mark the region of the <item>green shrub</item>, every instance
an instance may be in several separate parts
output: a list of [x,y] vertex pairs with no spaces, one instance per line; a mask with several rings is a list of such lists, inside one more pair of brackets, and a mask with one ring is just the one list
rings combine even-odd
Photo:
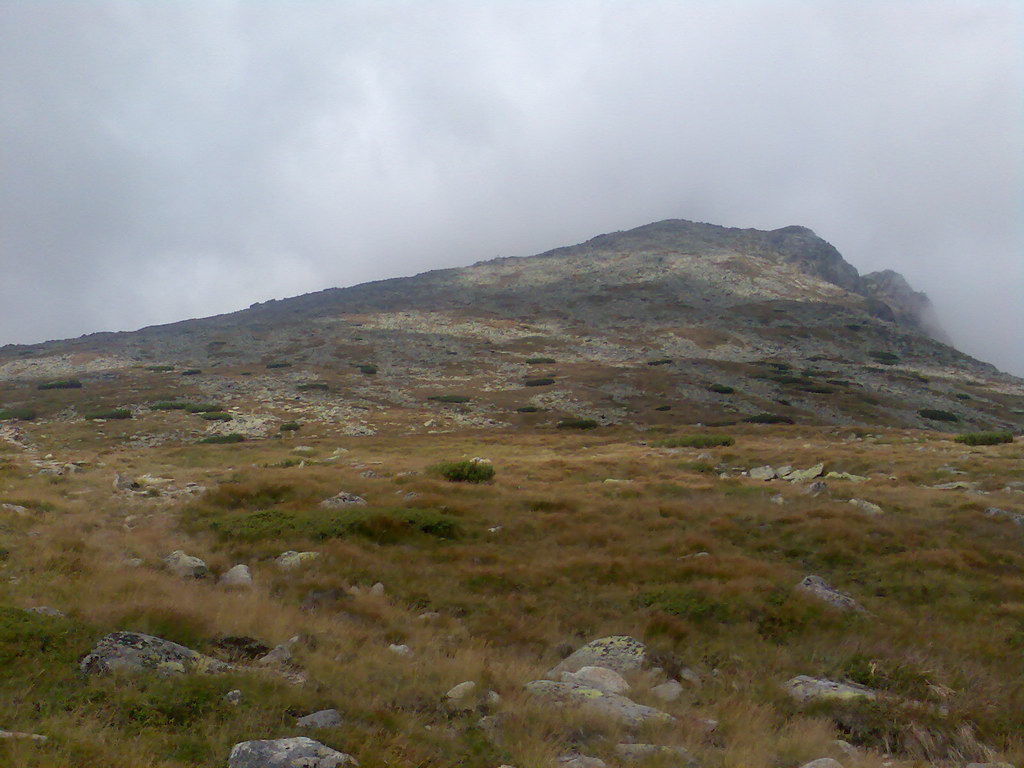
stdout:
[[202,412],[198,414],[202,419],[209,421],[229,421],[233,418],[229,413],[218,411],[212,411],[210,412]]
[[231,434],[216,435],[212,435],[201,439],[197,442],[208,444],[230,444],[243,442],[245,438],[242,434],[236,433],[229,433]]
[[121,420],[133,418],[130,410],[123,408],[87,412],[83,418],[90,419]]
[[884,365],[894,365],[900,362],[901,358],[897,355],[889,352],[877,350],[873,350],[868,353],[871,358],[872,358],[877,362]]
[[71,389],[79,389],[83,386],[81,381],[76,379],[67,379],[65,380],[57,380],[41,383],[37,387],[37,389],[42,390]]
[[37,413],[34,409],[27,407],[11,407],[13,408],[0,409],[0,420],[8,420],[13,419],[26,421],[30,421],[36,418]]
[[646,364],[650,366],[654,366],[667,365],[673,363],[672,359],[668,358],[658,358],[660,359],[649,360]]
[[557,428],[562,429],[573,429],[586,430],[596,428],[600,425],[596,420],[584,418],[565,418],[558,423]]
[[743,419],[743,422],[757,424],[793,424],[794,422],[792,418],[783,415],[767,413],[761,413]]
[[301,428],[301,424],[296,421],[291,421],[280,424],[279,431],[284,432],[293,432],[297,431]]
[[735,393],[735,389],[733,387],[717,383],[715,383],[708,386],[709,391],[721,394],[731,394]]
[[190,413],[206,413],[219,412],[223,411],[223,406],[216,404],[189,403],[185,405],[185,409]]
[[198,375],[202,373],[201,369],[194,368],[190,368],[182,371],[181,374],[183,376],[189,376]]
[[526,363],[534,365],[539,364],[553,364],[557,362],[554,358],[546,357],[531,357],[526,360]]
[[330,388],[326,382],[312,382],[310,383],[301,384],[297,386],[297,391],[328,391]]
[[809,383],[800,386],[798,390],[815,394],[831,394],[836,391],[831,387],[815,383]]
[[971,396],[965,393],[958,393],[955,395],[956,399],[963,400],[968,400],[972,399]]
[[669,411],[673,408],[672,407],[671,405],[659,405],[661,406],[657,406],[654,410],[663,412],[665,411]]
[[450,482],[482,483],[491,481],[496,473],[493,467],[489,462],[468,461],[442,462],[430,468],[432,472],[439,474]]
[[917,412],[923,418],[936,421],[951,422],[955,422],[959,421],[959,417],[955,414],[951,412],[937,409],[922,409]]
[[293,363],[287,362],[273,362],[265,364],[266,369],[279,369],[291,367]]
[[166,372],[173,371],[174,367],[170,365],[151,365],[145,367],[145,370],[153,372]]
[[540,411],[541,409],[535,406],[523,406],[516,409],[517,413],[535,413]]
[[993,431],[991,432],[965,433],[960,435],[955,438],[956,442],[972,446],[994,445],[998,444],[1011,443],[1014,441],[1014,436],[1011,432],[1005,431]]
[[551,378],[535,378],[533,379],[528,379],[524,382],[525,386],[530,387],[547,386],[555,384],[555,379]]
[[457,404],[470,402],[471,398],[463,395],[456,395],[440,395],[430,396],[426,399],[437,402]]
[[357,367],[360,372],[366,375],[374,375],[378,373],[378,369],[377,366],[370,364],[361,364],[357,366]]
[[734,445],[735,441],[731,436],[711,434],[696,434],[691,435],[667,438],[654,443],[655,447],[676,448],[684,447],[695,448],[699,448],[722,447]]
[[161,401],[150,404],[150,409],[159,411],[180,410],[186,410],[188,406],[187,403],[171,401]]

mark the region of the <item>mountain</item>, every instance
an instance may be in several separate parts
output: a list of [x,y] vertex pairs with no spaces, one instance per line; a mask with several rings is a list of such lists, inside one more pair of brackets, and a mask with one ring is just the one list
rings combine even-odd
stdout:
[[[1024,382],[951,348],[935,321],[929,300],[891,270],[861,276],[834,247],[808,229],[796,225],[766,232],[669,219],[528,257],[513,257],[256,304],[240,312],[120,333],[100,333],[77,339],[0,348],[0,392],[8,406],[31,400],[33,381],[72,376],[111,382],[111,377],[134,381],[137,395],[154,386],[176,396],[223,399],[263,424],[275,413],[334,421],[353,434],[424,424],[430,429],[541,423],[569,415],[609,423],[727,422],[769,414],[798,422],[929,427],[1017,428],[1023,422]],[[175,374],[183,369],[202,372],[185,378]]]

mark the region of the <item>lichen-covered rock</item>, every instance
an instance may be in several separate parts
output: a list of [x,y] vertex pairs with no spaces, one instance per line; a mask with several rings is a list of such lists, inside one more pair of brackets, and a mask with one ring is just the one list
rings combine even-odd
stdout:
[[285,551],[275,561],[278,567],[283,570],[292,570],[315,560],[320,557],[320,553],[312,551],[303,552],[291,551]]
[[624,696],[603,691],[597,688],[569,682],[557,682],[549,680],[536,680],[525,685],[527,692],[539,699],[550,703],[564,705],[577,705],[592,713],[607,716],[627,727],[636,728],[647,722],[666,722],[673,721],[674,717],[652,707],[639,704]]
[[812,596],[840,610],[848,611],[865,612],[861,605],[851,596],[838,590],[831,586],[821,577],[814,575],[808,575],[797,585],[796,589]]
[[801,470],[794,470],[785,475],[785,479],[794,482],[801,482],[813,480],[823,475],[825,471],[825,466],[822,462],[807,469]]
[[177,550],[163,558],[164,562],[171,571],[180,577],[185,578],[201,579],[207,575],[207,564],[201,559],[187,554],[181,550]]
[[300,727],[305,728],[326,728],[338,726],[343,722],[338,711],[332,708],[315,712],[298,719],[296,724]]
[[778,476],[776,470],[769,465],[753,468],[749,470],[748,475],[751,479],[756,480],[767,481],[774,480]]
[[560,679],[564,682],[572,682],[596,688],[609,693],[626,693],[630,688],[629,683],[617,672],[606,667],[586,666],[575,672],[563,672]]
[[250,570],[248,566],[243,564],[237,564],[220,576],[219,583],[224,586],[244,588],[251,587],[253,582]]
[[604,667],[622,673],[640,669],[646,657],[647,647],[640,641],[628,636],[611,636],[592,641],[578,649],[548,672],[548,677],[559,680],[563,672],[576,672],[586,666]]
[[80,662],[80,668],[84,673],[99,674],[119,672],[152,672],[161,674],[218,673],[233,670],[232,665],[217,660],[171,641],[141,633],[120,631],[112,633],[102,638]]
[[848,702],[873,700],[877,699],[877,693],[871,689],[861,685],[815,678],[802,675],[793,678],[785,683],[784,688],[791,697],[801,703],[812,702]]
[[327,509],[337,509],[355,505],[366,505],[367,503],[365,499],[357,495],[346,492],[341,492],[320,502],[320,507]]
[[878,505],[866,500],[858,498],[849,499],[849,504],[853,505],[865,513],[871,515],[880,515],[884,514],[884,510]]
[[306,736],[273,740],[257,740],[238,743],[231,750],[227,768],[337,768],[348,765],[358,765],[358,761],[350,755],[336,751]]

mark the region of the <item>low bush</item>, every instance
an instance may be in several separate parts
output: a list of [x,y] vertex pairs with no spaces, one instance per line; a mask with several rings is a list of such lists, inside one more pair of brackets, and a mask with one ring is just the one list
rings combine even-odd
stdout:
[[83,418],[90,419],[119,420],[131,419],[132,417],[130,410],[123,408],[118,408],[114,409],[102,410],[87,412]]
[[663,412],[665,411],[669,411],[673,408],[672,407],[671,405],[660,405],[662,406],[657,406],[654,410]]
[[284,432],[294,432],[298,431],[301,427],[300,423],[296,421],[291,421],[280,424],[279,431]]
[[972,399],[971,396],[965,393],[957,393],[955,396],[956,399],[963,400],[968,400]]
[[161,401],[150,404],[149,408],[152,410],[162,411],[177,410],[186,410],[188,406],[187,403],[171,401]]
[[328,391],[330,388],[328,384],[324,382],[313,382],[309,383],[301,384],[297,386],[297,391]]
[[535,413],[540,411],[541,409],[535,406],[523,406],[516,409],[517,413]]
[[959,421],[959,417],[955,414],[948,411],[937,409],[920,409],[917,414],[923,418],[936,421],[951,422],[955,422]]
[[200,512],[186,513],[186,517],[203,522],[223,539],[246,541],[291,538],[323,540],[353,535],[362,536],[382,544],[396,543],[418,534],[444,539],[455,539],[462,533],[457,518],[433,509],[376,509],[364,507],[329,510],[315,507],[300,510],[276,508],[242,512],[227,512],[207,517]]
[[835,392],[834,388],[816,383],[808,383],[798,387],[800,391],[816,394],[831,394]]
[[245,438],[242,434],[236,433],[229,433],[231,434],[213,435],[200,439],[199,443],[210,444],[228,444],[244,442]]
[[219,412],[223,411],[223,406],[216,404],[189,403],[185,405],[185,409],[190,413],[206,413]]
[[761,413],[743,419],[743,422],[757,424],[793,424],[794,422],[792,418],[783,415],[767,413]]
[[377,366],[370,364],[361,364],[357,366],[357,367],[360,372],[366,375],[374,375],[378,373],[378,369]]
[[725,447],[734,445],[735,441],[731,436],[711,434],[695,434],[668,438],[654,443],[655,447],[676,448],[684,447],[695,448]]
[[531,357],[526,360],[526,363],[531,365],[542,364],[553,364],[557,361],[553,358],[547,357]]
[[673,363],[672,359],[668,358],[658,358],[660,359],[649,360],[646,364],[650,366],[654,366],[667,365]]
[[68,379],[64,380],[57,380],[41,383],[37,386],[37,390],[75,389],[79,389],[83,386],[81,381],[76,379]]
[[1011,432],[1005,431],[994,431],[990,432],[967,433],[959,435],[955,439],[956,442],[972,446],[992,445],[1010,443],[1014,442],[1014,436]]
[[720,394],[731,394],[735,393],[735,389],[733,387],[717,383],[715,383],[708,386],[707,390]]
[[488,462],[466,460],[457,462],[443,462],[431,467],[430,471],[440,475],[450,482],[460,482],[479,483],[490,482],[495,474],[494,467]]
[[0,409],[0,420],[17,420],[30,421],[36,418],[37,413],[34,409],[27,407],[13,407],[11,408]]
[[145,367],[145,370],[152,372],[166,372],[173,371],[174,367],[170,365],[151,365]]
[[596,428],[600,425],[596,420],[584,418],[565,418],[558,423],[557,428],[562,429],[572,429],[587,430]]
[[897,355],[889,352],[877,350],[873,350],[868,353],[870,357],[880,364],[887,365],[895,365],[900,362],[901,358]]
[[555,379],[546,377],[544,378],[540,378],[528,379],[524,382],[525,386],[530,387],[547,386],[555,384]]
[[287,362],[273,362],[265,364],[266,369],[279,369],[291,367],[293,363]]
[[456,395],[440,395],[430,396],[426,399],[437,402],[457,404],[470,402],[471,398],[463,395]]
[[202,373],[201,369],[194,368],[190,368],[182,371],[181,374],[183,376],[191,376],[198,375]]
[[229,421],[233,418],[229,413],[218,411],[212,411],[210,412],[202,412],[198,414],[202,419],[209,421]]

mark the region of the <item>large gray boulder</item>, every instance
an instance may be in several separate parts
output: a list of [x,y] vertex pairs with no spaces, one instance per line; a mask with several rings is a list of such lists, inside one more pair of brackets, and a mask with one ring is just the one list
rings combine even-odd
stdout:
[[248,566],[244,564],[237,564],[220,576],[219,582],[222,586],[244,588],[252,587],[253,583],[251,572]]
[[233,666],[168,640],[141,633],[120,631],[112,633],[99,640],[90,653],[81,660],[79,669],[88,674],[103,674],[121,672],[151,672],[161,674],[218,673],[230,671]]
[[341,724],[342,720],[338,711],[334,708],[317,711],[298,719],[296,724],[300,727],[305,728],[326,728],[335,727]]
[[187,578],[200,579],[205,577],[208,571],[206,563],[201,559],[187,554],[181,550],[176,550],[162,559],[170,571],[180,577]]
[[589,666],[601,667],[624,673],[641,668],[646,657],[647,647],[640,641],[628,636],[610,636],[595,640],[581,647],[549,671],[547,676],[554,679],[560,679],[563,672],[578,672],[581,668]]
[[538,680],[527,683],[525,687],[528,693],[540,700],[559,705],[577,705],[588,712],[609,717],[626,727],[636,728],[648,722],[669,722],[674,720],[673,716],[651,707],[639,704],[624,696],[572,682],[557,682],[549,680]]
[[228,768],[335,768],[348,765],[358,766],[358,761],[350,755],[339,752],[307,737],[295,737],[272,740],[257,740],[238,743],[233,747],[229,757]]
[[596,688],[609,693],[624,694],[630,689],[630,685],[619,673],[605,667],[586,666],[575,672],[562,672],[561,681],[576,683]]

